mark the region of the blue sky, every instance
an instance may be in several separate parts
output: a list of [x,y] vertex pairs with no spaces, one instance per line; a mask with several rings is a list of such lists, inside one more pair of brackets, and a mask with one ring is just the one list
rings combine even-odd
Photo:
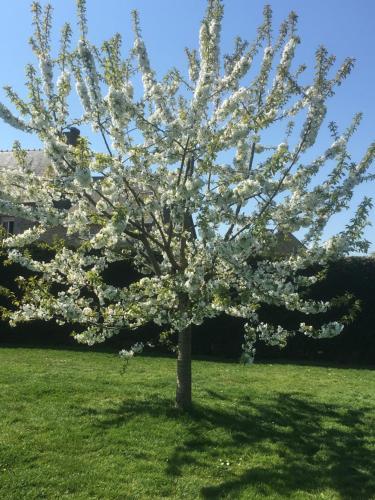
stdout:
[[[306,64],[312,69],[315,49],[322,43],[341,61],[347,56],[355,57],[357,62],[354,70],[347,81],[339,88],[336,96],[330,100],[327,121],[334,120],[342,127],[347,126],[355,112],[361,111],[365,114],[362,124],[352,143],[351,151],[355,160],[360,158],[369,143],[375,140],[375,33],[373,21],[375,17],[375,2],[371,0],[272,0],[268,2],[273,6],[275,28],[290,10],[295,10],[300,18],[298,31],[302,41],[297,53],[297,62]],[[205,9],[206,0],[87,0],[91,40],[98,43],[119,31],[123,35],[125,46],[129,47],[132,41],[129,12],[135,8],[139,11],[144,35],[154,68],[161,75],[172,66],[182,67],[185,63],[183,47],[196,47],[199,24]],[[8,83],[23,94],[24,68],[28,62],[34,62],[28,42],[31,32],[30,0],[17,0],[1,3],[0,55],[1,59],[0,87]],[[234,36],[239,35],[251,41],[262,18],[263,0],[225,0],[225,14],[222,39],[223,53],[230,52]],[[0,122],[0,149],[9,149],[15,139],[20,139],[25,148],[39,147],[37,139],[26,134],[18,133]],[[56,38],[60,27],[66,19],[74,24],[75,0],[53,0]],[[375,195],[375,187],[368,184],[358,189],[353,201],[353,207],[365,195]],[[351,213],[343,213],[336,217],[328,228],[327,235],[341,227],[349,217]],[[372,242],[371,251],[375,251],[375,227],[369,227],[365,236]],[[0,90],[0,99],[4,102],[4,94]],[[375,208],[370,215],[375,221]]]

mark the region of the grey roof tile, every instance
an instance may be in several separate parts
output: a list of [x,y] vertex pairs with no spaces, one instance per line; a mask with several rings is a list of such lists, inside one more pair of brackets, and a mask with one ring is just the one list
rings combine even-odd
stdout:
[[[27,154],[27,161],[30,167],[36,174],[41,175],[43,174],[48,166],[51,162],[50,161],[45,154],[43,150],[30,150],[26,152]],[[11,169],[17,167],[17,162],[14,155],[13,151],[0,151],[0,169]]]

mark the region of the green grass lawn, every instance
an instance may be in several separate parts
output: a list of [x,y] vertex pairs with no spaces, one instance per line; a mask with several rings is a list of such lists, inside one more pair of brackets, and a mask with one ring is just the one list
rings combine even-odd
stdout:
[[0,348],[0,499],[102,499],[217,498],[240,499],[280,498],[293,499],[375,499],[375,371],[275,364],[260,364],[249,367],[227,363],[196,361],[193,366],[195,407],[190,415],[181,415],[173,407],[175,384],[175,361],[167,358],[139,357],[131,362],[125,374],[120,374],[121,364],[115,355],[105,353],[15,348]]

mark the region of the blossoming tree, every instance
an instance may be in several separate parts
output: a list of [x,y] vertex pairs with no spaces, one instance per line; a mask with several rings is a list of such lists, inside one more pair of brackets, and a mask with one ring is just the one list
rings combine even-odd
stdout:
[[[326,242],[323,238],[324,227],[335,213],[348,207],[355,186],[374,177],[369,171],[375,152],[373,143],[359,162],[352,161],[347,146],[361,119],[358,114],[342,133],[334,123],[329,124],[332,139],[322,153],[313,157],[317,136],[326,114],[326,103],[351,70],[354,60],[348,59],[331,74],[335,60],[322,46],[317,50],[314,73],[309,84],[300,82],[305,67],[292,64],[300,40],[296,32],[296,15],[292,12],[273,39],[270,6],[264,8],[264,20],[251,44],[237,37],[233,53],[220,58],[220,35],[223,6],[221,0],[210,0],[199,33],[199,50],[186,50],[188,72],[172,69],[160,80],[153,69],[143,40],[137,13],[133,13],[134,45],[128,57],[121,56],[121,36],[117,34],[98,48],[89,41],[84,0],[77,0],[80,39],[76,48],[71,48],[71,27],[63,26],[59,56],[53,56],[50,48],[51,8],[33,4],[35,34],[30,42],[39,62],[39,68],[27,66],[28,101],[21,98],[11,87],[5,89],[18,114],[1,104],[0,115],[10,126],[39,135],[53,172],[41,177],[30,170],[20,144],[14,145],[19,167],[11,171],[0,170],[0,212],[30,220],[34,225],[23,233],[7,237],[4,241],[10,259],[37,272],[11,319],[13,324],[32,319],[51,319],[83,325],[75,339],[91,345],[112,336],[124,327],[134,329],[152,320],[178,334],[176,406],[186,409],[191,403],[191,326],[223,313],[246,319],[244,342],[245,359],[252,360],[257,337],[273,345],[283,345],[292,333],[282,327],[258,322],[257,309],[261,303],[273,304],[310,314],[326,311],[331,303],[307,299],[305,292],[318,278],[302,271],[353,251],[366,251],[367,244],[362,235],[371,201],[365,197],[348,225]],[[37,261],[28,253],[27,247],[53,227],[62,227],[79,242],[73,249],[61,245],[49,261]],[[144,277],[124,288],[106,284],[102,273],[111,262],[130,259]],[[88,127],[103,140],[102,152],[95,152],[83,136],[76,145],[67,144],[64,133],[70,126]],[[318,329],[302,322],[298,330],[309,337],[329,337],[338,334],[343,326],[333,321]],[[287,255],[278,253],[280,235],[303,232],[303,248]],[[73,81],[82,106],[79,116],[72,116],[69,98]],[[275,129],[282,139],[274,143]],[[134,351],[124,351],[123,356],[130,357]]]

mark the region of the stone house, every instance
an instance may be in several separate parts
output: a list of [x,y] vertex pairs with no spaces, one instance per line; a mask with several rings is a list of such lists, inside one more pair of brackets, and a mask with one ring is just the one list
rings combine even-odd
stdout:
[[[50,162],[42,150],[31,150],[27,152],[27,158],[26,160],[31,169],[37,174],[41,176],[45,172]],[[10,234],[19,234],[31,226],[30,222],[21,218],[0,214],[0,225]],[[17,162],[12,151],[0,151],[0,170],[11,170],[17,168]],[[1,191],[1,185],[0,187],[0,193]]]

